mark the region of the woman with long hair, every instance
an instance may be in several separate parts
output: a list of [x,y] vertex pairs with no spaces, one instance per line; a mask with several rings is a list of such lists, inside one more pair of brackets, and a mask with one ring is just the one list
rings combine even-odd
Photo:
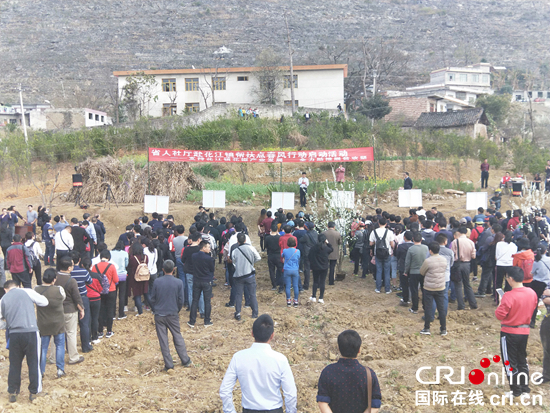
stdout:
[[509,269],[513,267],[513,256],[517,251],[517,246],[512,242],[513,236],[512,231],[506,231],[504,234],[504,239],[496,243],[495,251],[496,269],[494,289],[495,298],[498,305],[499,301],[499,296],[496,292],[496,289],[501,288],[504,280],[505,282],[505,291],[509,291],[511,288],[505,278],[506,275]]
[[144,253],[143,248],[140,242],[134,242],[130,248],[129,261],[127,277],[127,297],[133,296],[136,308],[138,312],[137,317],[143,313],[141,296],[144,296],[146,304],[150,304],[149,297],[149,281],[135,281],[135,274],[138,266],[143,263],[148,264],[148,256]]
[[267,213],[266,209],[262,209],[260,213],[260,215],[257,221],[258,233],[259,239],[260,237],[260,242],[261,252],[265,251],[264,245],[265,229],[262,223],[267,217]]
[[310,299],[313,303],[317,301],[316,296],[317,289],[319,288],[320,292],[318,303],[324,303],[325,282],[329,266],[329,254],[333,251],[333,247],[329,244],[325,234],[320,234],[318,237],[318,242],[311,249],[308,256],[310,261],[310,265],[313,275],[312,295]]

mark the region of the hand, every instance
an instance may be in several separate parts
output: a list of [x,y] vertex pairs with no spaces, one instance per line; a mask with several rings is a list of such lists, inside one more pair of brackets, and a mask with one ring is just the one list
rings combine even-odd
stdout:
[[405,273],[403,275],[406,277],[409,275]]
[[84,317],[84,310],[82,309],[83,310],[79,310],[79,319],[83,319]]

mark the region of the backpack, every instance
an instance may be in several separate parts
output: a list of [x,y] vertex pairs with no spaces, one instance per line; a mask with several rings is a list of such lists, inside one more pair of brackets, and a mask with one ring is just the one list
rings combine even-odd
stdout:
[[390,255],[389,250],[386,243],[386,238],[388,231],[387,227],[382,238],[379,238],[378,234],[375,229],[374,231],[375,239],[376,239],[375,244],[375,255],[377,259],[387,259]]
[[136,269],[134,277],[136,282],[138,282],[149,281],[150,277],[150,272],[147,263],[140,263],[137,257],[135,257],[138,262],[138,265]]
[[33,241],[30,246],[26,247],[26,248],[29,252],[29,254],[32,260],[33,268],[39,265],[40,261],[39,262],[39,257],[37,257],[34,251],[33,247],[36,242],[37,241]]
[[100,293],[101,295],[105,295],[109,294],[109,290],[111,283],[107,276],[105,274],[111,265],[110,262],[106,267],[103,272],[99,271],[99,269],[97,263],[94,267],[96,271],[96,273],[100,274],[101,279],[102,291],[100,292],[96,290],[95,291]]
[[520,262],[519,268],[523,269],[524,277],[523,283],[530,283],[533,279],[532,270],[534,262],[534,260],[532,259],[525,259]]

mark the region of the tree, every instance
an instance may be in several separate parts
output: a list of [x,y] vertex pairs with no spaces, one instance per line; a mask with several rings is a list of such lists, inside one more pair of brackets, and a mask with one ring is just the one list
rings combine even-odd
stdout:
[[382,118],[390,113],[392,109],[387,100],[380,95],[376,95],[371,98],[367,98],[362,100],[361,105],[357,110],[358,112],[371,119],[377,120]]
[[122,102],[130,119],[134,121],[140,117],[149,115],[150,105],[152,99],[155,103],[158,99],[158,95],[153,95],[157,84],[155,77],[152,75],[147,75],[142,71],[126,77],[126,83],[122,89],[123,93],[123,97]]
[[259,86],[254,88],[253,92],[256,96],[259,102],[265,104],[277,104],[281,101],[283,86],[283,71],[281,67],[283,59],[272,49],[268,48],[261,51],[256,60],[257,69],[254,73],[259,82]]

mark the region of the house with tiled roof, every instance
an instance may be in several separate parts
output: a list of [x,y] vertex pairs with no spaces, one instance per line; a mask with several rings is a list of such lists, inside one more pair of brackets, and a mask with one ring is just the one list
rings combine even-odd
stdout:
[[486,138],[488,121],[483,108],[474,108],[457,111],[437,112],[425,112],[420,115],[414,124],[414,128],[422,130],[431,129],[442,129],[447,133],[455,133],[461,135],[471,136],[473,138],[480,136]]

